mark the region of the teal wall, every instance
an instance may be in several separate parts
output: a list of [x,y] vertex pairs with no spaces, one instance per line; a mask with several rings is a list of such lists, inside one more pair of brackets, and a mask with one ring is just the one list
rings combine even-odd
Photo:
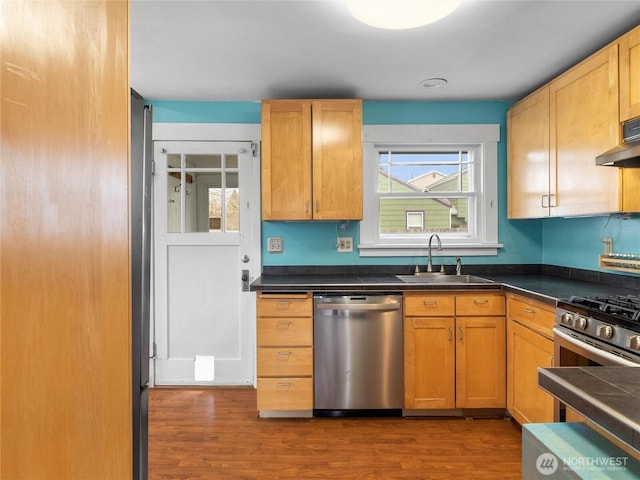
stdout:
[[[363,102],[363,124],[500,124],[500,140],[498,145],[499,199],[499,240],[504,246],[496,256],[463,258],[463,264],[497,263],[501,264],[538,263],[597,270],[597,257],[604,249],[600,237],[614,237],[614,252],[640,253],[640,218],[635,216],[624,220],[617,215],[586,218],[527,220],[507,220],[506,215],[507,190],[506,155],[506,113],[511,103],[498,101],[463,102]],[[341,236],[353,236],[356,246],[359,240],[359,222],[350,222],[345,225],[339,222],[262,222],[262,257],[264,266],[297,265],[370,265],[424,263],[424,257],[360,257],[356,251],[352,253],[336,253],[336,229]],[[260,102],[193,102],[149,101],[153,105],[154,123],[260,123]],[[266,237],[283,237],[284,252],[275,254],[266,252]],[[454,262],[444,257],[445,264]]]

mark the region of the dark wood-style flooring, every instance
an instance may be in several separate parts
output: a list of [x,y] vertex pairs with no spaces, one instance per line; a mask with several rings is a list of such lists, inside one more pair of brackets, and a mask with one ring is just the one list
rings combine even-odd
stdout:
[[182,480],[289,479],[420,479],[521,479],[521,430],[514,422],[502,419],[420,418],[367,418],[261,419],[257,417],[254,388],[221,388],[185,389],[154,388],[150,390],[149,455],[149,480],[178,479]]

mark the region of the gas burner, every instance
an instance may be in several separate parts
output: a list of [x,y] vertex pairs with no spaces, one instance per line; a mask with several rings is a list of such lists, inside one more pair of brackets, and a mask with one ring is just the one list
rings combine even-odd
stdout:
[[640,296],[634,295],[616,295],[614,296],[608,296],[586,297],[572,296],[567,300],[567,304],[584,308],[590,311],[597,312],[630,321],[640,322]]

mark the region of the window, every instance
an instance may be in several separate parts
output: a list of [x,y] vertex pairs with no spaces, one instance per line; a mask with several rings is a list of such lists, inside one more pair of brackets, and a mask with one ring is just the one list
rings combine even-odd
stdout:
[[408,256],[423,255],[429,236],[436,233],[441,237],[443,249],[442,255],[495,255],[499,246],[497,242],[497,143],[499,136],[499,125],[437,125],[395,126],[364,126],[364,193],[365,213],[361,228],[360,252],[362,256],[404,255]]

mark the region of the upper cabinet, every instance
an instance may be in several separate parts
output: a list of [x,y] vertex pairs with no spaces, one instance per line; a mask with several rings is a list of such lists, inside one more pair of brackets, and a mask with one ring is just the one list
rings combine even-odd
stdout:
[[[640,207],[638,192],[639,170],[596,166],[595,157],[619,143],[622,102],[626,103],[629,117],[640,115],[640,29],[637,28],[618,41],[605,47],[513,106],[507,115],[508,141],[508,218],[537,218],[551,216],[593,215],[624,211],[638,211]],[[624,94],[624,84],[630,93]]]
[[264,100],[262,104],[262,220],[362,220],[362,100]]
[[619,39],[619,45],[620,97],[620,121],[625,121],[636,117],[640,117],[640,25]]
[[550,216],[565,216],[614,212],[622,210],[618,168],[596,166],[595,161],[596,156],[618,144],[619,127],[618,110],[618,66],[617,46],[613,45],[596,53],[550,83],[550,154],[552,166],[550,180]]

